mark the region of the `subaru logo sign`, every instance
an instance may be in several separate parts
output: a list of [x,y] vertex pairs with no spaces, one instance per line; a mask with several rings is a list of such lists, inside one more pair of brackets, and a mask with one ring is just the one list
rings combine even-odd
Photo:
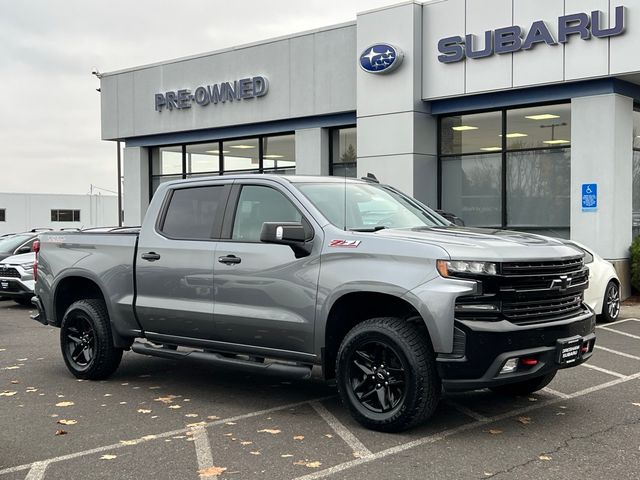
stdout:
[[402,61],[404,54],[397,48],[389,44],[380,43],[369,46],[365,49],[360,56],[359,61],[360,67],[365,71],[369,73],[388,73],[398,68]]

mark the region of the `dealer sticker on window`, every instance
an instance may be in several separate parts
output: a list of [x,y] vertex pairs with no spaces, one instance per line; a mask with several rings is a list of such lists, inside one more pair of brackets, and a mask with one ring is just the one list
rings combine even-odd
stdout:
[[359,240],[351,240],[335,239],[330,241],[329,246],[330,247],[354,248],[356,248],[360,245],[361,241]]

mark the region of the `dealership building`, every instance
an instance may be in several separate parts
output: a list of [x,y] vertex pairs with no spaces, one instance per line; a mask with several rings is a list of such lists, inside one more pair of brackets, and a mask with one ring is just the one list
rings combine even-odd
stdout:
[[355,21],[250,44],[101,75],[102,139],[124,141],[124,222],[139,225],[157,185],[168,180],[242,172],[356,176],[371,174],[430,205],[458,215],[467,225],[518,230],[574,239],[590,246],[616,266],[627,287],[629,249],[634,233],[634,212],[640,210],[640,2],[631,0],[440,0],[423,3],[409,2],[360,13]]

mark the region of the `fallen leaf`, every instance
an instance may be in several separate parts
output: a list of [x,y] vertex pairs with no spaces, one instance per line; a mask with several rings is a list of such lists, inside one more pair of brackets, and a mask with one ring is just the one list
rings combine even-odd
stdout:
[[29,359],[27,358],[21,358],[16,360],[16,361],[21,362],[26,361]]
[[117,456],[116,455],[106,454],[100,457],[101,460],[111,460],[117,458]]
[[210,420],[217,420],[221,417],[215,416],[207,416],[207,419]]
[[309,462],[305,460],[304,461],[300,460],[302,461],[298,461],[294,462],[294,465],[298,465],[305,466],[309,468],[319,468],[322,464],[321,462],[317,461]]
[[281,458],[289,458],[294,456],[291,454],[283,454],[282,453]]
[[239,443],[242,443],[240,444],[244,446],[253,444],[253,442],[251,441],[243,441]]
[[294,440],[304,440],[305,437],[302,435],[298,435],[293,437]]
[[184,401],[182,402],[190,402],[190,399],[186,398],[182,400]]
[[234,433],[226,433],[222,435],[226,436],[230,436],[229,437],[234,435],[232,434]]
[[10,366],[8,367],[4,367],[3,370],[11,370],[18,369],[21,367],[17,366]]
[[139,375],[139,378],[148,378],[152,376],[149,374],[142,374],[144,375]]
[[527,425],[531,423],[532,422],[530,417],[522,416],[517,418],[517,421],[524,425]]
[[490,472],[484,472],[484,475],[488,477],[491,476],[495,475],[494,474]]
[[103,395],[105,396],[103,397],[111,397],[112,395],[113,394],[107,393]]
[[0,351],[6,351],[6,349],[5,348],[1,348]]
[[139,413],[146,414],[151,413],[151,410],[147,409],[138,409],[137,412]]
[[198,417],[200,415],[192,413],[191,413],[189,414],[185,414],[185,417],[192,418]]
[[55,418],[59,417],[59,415],[57,414],[51,414],[50,417]]
[[0,396],[4,396],[8,397],[13,396],[18,392],[15,391],[4,391],[0,393]]
[[60,419],[62,420],[58,420],[57,423],[63,425],[73,425],[77,424],[77,422],[76,420]]
[[250,454],[255,455],[261,455],[261,452],[257,451],[251,451]]
[[146,435],[142,437],[142,440],[148,441],[149,440],[155,439],[158,437],[155,435]]
[[159,416],[155,415],[150,417],[153,419],[159,418],[157,417]]
[[531,402],[537,402],[538,400],[538,399],[534,397],[530,397],[527,399]]
[[263,430],[258,430],[258,433],[268,433],[273,435],[281,433],[281,430],[277,429],[261,429]]
[[67,434],[68,432],[62,429],[58,429],[57,431],[56,429],[55,435],[58,436]]
[[539,459],[544,461],[548,461],[552,460],[552,457],[547,455],[541,455],[540,454]]
[[632,405],[640,407],[640,403],[632,403]]
[[122,401],[118,403],[121,405],[125,405],[128,403],[126,401]]
[[60,407],[66,407],[75,405],[73,401],[64,401],[56,404],[55,406]]
[[228,469],[224,467],[219,467],[213,466],[211,467],[205,468],[197,471],[200,477],[201,478],[205,478],[216,477],[224,472]]
[[226,425],[236,425],[236,423],[234,422],[226,422]]
[[126,386],[130,384],[127,382],[124,383],[121,383],[122,386]]
[[188,424],[185,426],[189,428],[194,428],[201,427],[206,425],[206,422],[203,421],[201,422],[194,423]]
[[152,390],[160,389],[162,387],[158,386],[152,386],[148,388]]
[[37,392],[38,389],[33,387],[28,387],[25,391],[27,392],[25,393],[30,393]]
[[489,433],[493,435],[495,435],[502,434],[503,432],[502,430],[496,429],[489,429],[488,432]]
[[175,436],[171,438],[178,439],[183,439],[187,437],[184,436]]
[[324,436],[328,438],[333,438],[333,435],[331,434],[325,434]]
[[183,408],[179,405],[171,405],[167,408],[174,409],[178,409]]
[[125,445],[135,445],[139,443],[139,441],[137,440],[122,440],[121,439],[120,444]]
[[174,399],[178,398],[178,396],[170,395],[165,396],[159,397],[154,399],[154,401],[161,402],[166,404],[170,404],[172,403]]
[[17,380],[11,380],[11,382],[9,383],[14,384],[19,384],[19,381]]

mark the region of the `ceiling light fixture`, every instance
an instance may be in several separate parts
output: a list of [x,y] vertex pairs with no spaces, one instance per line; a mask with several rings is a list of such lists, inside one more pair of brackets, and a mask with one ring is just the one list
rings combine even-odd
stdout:
[[525,116],[526,119],[534,120],[538,121],[539,120],[543,120],[556,119],[561,117],[559,115],[551,114],[537,114],[539,115],[535,115]]
[[[510,139],[514,138],[518,138],[527,137],[528,135],[529,134],[520,133],[514,132],[516,133],[509,133],[505,136]],[[502,137],[502,135],[498,135],[501,137]]]
[[478,130],[479,128],[479,127],[463,125],[462,126],[458,126],[452,127],[452,130],[457,131],[465,131]]
[[549,145],[553,145],[566,144],[571,142],[568,140],[558,139],[556,140],[550,140],[544,141],[542,142]]
[[229,145],[230,148],[241,149],[254,149],[255,147],[256,146],[246,145]]
[[272,159],[276,159],[285,157],[283,155],[275,154],[270,154],[268,155],[263,155],[263,158]]
[[479,150],[484,151],[491,152],[496,151],[501,151],[502,149],[501,147],[495,146],[493,147],[484,147]]
[[[210,151],[205,151],[205,153],[216,154],[216,155],[220,153],[220,151],[218,150],[208,150]],[[230,152],[228,151],[223,150],[222,153],[225,154]]]

